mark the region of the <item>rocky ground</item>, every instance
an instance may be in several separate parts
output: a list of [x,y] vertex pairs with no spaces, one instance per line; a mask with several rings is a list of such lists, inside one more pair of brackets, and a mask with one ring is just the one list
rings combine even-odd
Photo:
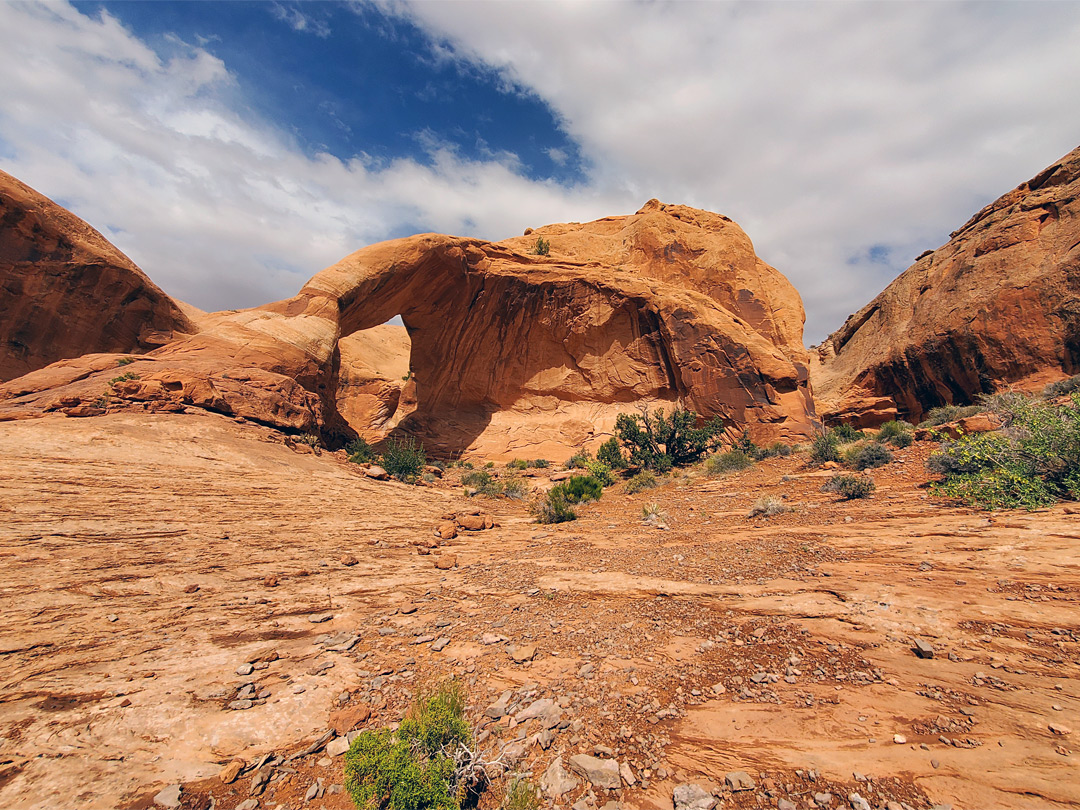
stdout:
[[[819,490],[828,473],[808,467],[805,456],[771,459],[728,477],[677,476],[657,489],[626,496],[617,485],[568,525],[536,526],[520,502],[465,496],[455,469],[429,488],[369,480],[338,454],[301,452],[267,428],[205,414],[123,414],[87,419],[46,418],[0,425],[0,805],[6,808],[113,807],[346,808],[341,753],[355,731],[396,723],[417,691],[454,675],[465,685],[481,748],[546,789],[545,804],[565,807],[706,808],[933,807],[1080,807],[1080,772],[1072,729],[1080,728],[1079,512],[1068,505],[1033,513],[985,513],[952,506],[927,495],[923,462],[934,446],[918,442],[874,474],[878,492],[866,501],[842,501]],[[456,514],[463,528],[477,508],[499,525],[441,540],[432,531]],[[750,506],[765,493],[781,498],[791,512],[749,519]],[[643,523],[642,507],[653,503],[662,519]],[[496,807],[498,784],[482,804]]]

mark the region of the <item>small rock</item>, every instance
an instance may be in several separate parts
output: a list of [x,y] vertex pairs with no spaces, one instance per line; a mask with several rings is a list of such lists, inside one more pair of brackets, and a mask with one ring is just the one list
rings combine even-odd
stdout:
[[893,734],[893,740],[894,744],[906,744],[907,742],[906,737],[900,734]]
[[438,639],[432,643],[430,649],[435,652],[439,652],[443,650],[450,642],[450,638],[445,636]]
[[339,736],[329,742],[326,746],[325,751],[331,757],[338,757],[345,753],[349,747],[349,742],[345,736]]
[[777,801],[777,810],[797,810],[797,806],[792,802],[784,798],[779,798]]
[[573,755],[569,760],[570,769],[585,777],[595,787],[607,789],[619,789],[622,784],[619,765],[615,760],[611,759],[604,760],[584,754]]
[[816,792],[813,796],[814,802],[821,807],[829,807],[833,798],[831,793],[823,792]]
[[674,810],[712,810],[716,805],[716,800],[712,795],[697,784],[684,783],[675,787],[673,793],[673,800]]
[[309,616],[309,621],[316,624],[321,623],[325,623],[333,618],[333,613],[327,613],[325,614],[318,614]]
[[236,700],[229,703],[229,708],[236,711],[249,709],[254,705],[251,699],[243,699],[239,700]]
[[358,561],[356,557],[350,554],[346,554],[340,558],[340,562],[343,566],[350,567],[357,565]]
[[872,810],[870,805],[858,792],[854,792],[849,795],[848,799],[851,806],[852,810]]
[[535,645],[526,645],[513,648],[510,651],[510,656],[515,663],[524,663],[532,660],[536,653],[536,649]]
[[115,622],[118,620],[118,616],[114,614],[109,614],[106,618],[110,623]]
[[561,758],[556,758],[548,768],[541,779],[541,789],[550,798],[556,798],[577,788],[580,782],[567,771],[563,765]]
[[398,613],[402,615],[411,615],[417,611],[417,606],[410,603],[399,605],[398,609]]
[[755,789],[756,785],[753,779],[747,773],[740,771],[735,772],[730,772],[725,775],[725,782],[729,789],[735,792],[750,790]]
[[435,535],[444,540],[453,539],[457,537],[457,525],[451,521],[447,521],[440,524],[435,530]]
[[915,639],[913,648],[916,656],[922,659],[930,659],[934,658],[934,651],[932,646],[926,642],[920,639]]
[[1064,736],[1068,735],[1072,733],[1072,729],[1063,725],[1056,723],[1048,723],[1048,729],[1054,734]]
[[376,465],[372,465],[362,469],[362,472],[368,477],[377,480],[387,480],[389,477],[388,473],[381,467]]
[[153,797],[154,804],[160,807],[171,808],[178,808],[180,805],[180,796],[183,788],[178,784],[174,784],[162,790]]
[[191,594],[199,591],[200,587],[198,584],[188,584],[182,591],[187,594]]
[[512,695],[512,690],[505,690],[498,700],[488,706],[485,710],[486,716],[496,719],[500,719],[506,714],[509,702]]
[[254,666],[250,663],[243,663],[235,670],[235,674],[241,676],[245,676],[251,674],[254,670]]
[[219,774],[220,781],[224,784],[230,784],[236,780],[245,766],[245,761],[237,759],[229,763]]
[[257,799],[248,799],[236,806],[235,810],[255,810],[259,807],[259,803]]
[[457,566],[457,557],[453,554],[443,554],[443,555],[436,557],[434,564],[437,569],[442,570],[449,570]]
[[637,781],[636,777],[630,765],[626,761],[619,764],[620,775],[624,783],[628,786],[634,786]]

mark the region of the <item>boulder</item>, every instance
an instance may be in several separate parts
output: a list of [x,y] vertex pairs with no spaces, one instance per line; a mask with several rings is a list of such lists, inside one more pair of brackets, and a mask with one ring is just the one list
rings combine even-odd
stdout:
[[857,427],[873,427],[898,416],[917,423],[927,410],[939,405],[972,403],[980,394],[1006,388],[1041,388],[1046,382],[1080,372],[1080,147],[1028,181],[986,206],[951,236],[950,242],[925,254],[821,344],[813,361],[812,380],[819,412],[830,422],[845,421]]
[[557,798],[577,788],[580,783],[572,774],[567,771],[563,765],[561,758],[556,758],[543,774],[540,784],[544,794],[550,798]]
[[583,754],[578,754],[570,757],[569,762],[571,770],[579,774],[591,783],[593,787],[604,789],[619,789],[622,785],[619,764],[615,759],[601,759]]
[[674,810],[712,810],[716,805],[716,801],[712,794],[696,784],[684,783],[675,787],[673,793],[673,800]]

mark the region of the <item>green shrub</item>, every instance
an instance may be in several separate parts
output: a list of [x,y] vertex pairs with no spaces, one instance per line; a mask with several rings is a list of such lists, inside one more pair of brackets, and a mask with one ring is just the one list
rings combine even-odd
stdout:
[[319,436],[314,434],[308,433],[300,436],[297,440],[300,443],[305,444],[313,448],[321,447],[321,440]]
[[658,481],[655,475],[651,472],[647,470],[643,470],[632,477],[628,480],[624,488],[625,494],[634,494],[658,486]]
[[369,463],[375,460],[375,454],[369,443],[363,437],[359,437],[347,444],[345,449],[348,455],[348,461],[354,463]]
[[512,477],[503,482],[502,489],[502,493],[504,497],[514,500],[524,500],[529,491],[529,486],[523,479],[516,477]]
[[508,469],[513,469],[524,470],[528,468],[528,463],[526,460],[518,459],[514,459],[506,465]]
[[575,475],[566,481],[558,485],[554,489],[562,489],[567,502],[574,504],[590,501],[599,500],[602,494],[603,486],[600,480],[591,475]]
[[867,497],[875,491],[876,487],[872,479],[866,476],[859,476],[848,474],[839,474],[831,477],[821,489],[821,491],[839,494],[846,500],[858,499]]
[[455,757],[460,749],[471,744],[472,732],[464,718],[464,698],[458,685],[452,682],[417,698],[397,730],[365,731],[356,737],[345,756],[345,787],[357,808],[395,810],[459,810],[463,798],[477,785],[468,783],[457,770]]
[[544,256],[549,255],[550,249],[550,242],[539,235],[532,251],[537,255]]
[[881,426],[875,439],[878,442],[891,444],[899,448],[909,447],[913,441],[913,427],[910,423],[900,420],[894,420],[885,423]]
[[892,453],[884,445],[874,442],[859,446],[852,455],[851,463],[854,468],[859,471],[883,466],[890,463],[893,459]]
[[754,460],[759,459],[763,451],[751,439],[748,430],[744,430],[739,440],[735,445],[734,450],[741,452],[749,459]]
[[124,366],[135,362],[135,359],[131,357],[120,357],[117,362],[118,366]]
[[829,432],[836,437],[838,444],[848,443],[858,441],[866,437],[864,434],[847,423],[842,423],[831,428]]
[[750,467],[754,464],[752,460],[743,450],[734,449],[726,452],[710,456],[704,461],[704,472],[710,476],[716,476],[742,470]]
[[615,483],[615,479],[612,473],[612,468],[607,464],[598,460],[585,463],[585,469],[590,475],[599,480],[602,486],[610,486]]
[[473,488],[480,492],[484,492],[490,489],[495,480],[487,471],[471,471],[461,476],[461,484],[466,487]]
[[628,465],[619,445],[618,439],[613,437],[602,443],[597,452],[597,460],[607,465],[613,470],[623,469]]
[[1043,390],[1041,394],[1042,398],[1049,399],[1071,394],[1080,391],[1080,374],[1068,378],[1054,382],[1047,385]]
[[821,464],[827,462],[840,462],[839,445],[839,441],[833,433],[829,432],[816,437],[812,443],[811,448],[811,462]]
[[496,466],[495,465],[493,461],[489,461],[484,464],[484,468],[487,469],[492,469]]
[[919,423],[918,427],[923,428],[935,427],[980,413],[980,407],[976,405],[962,407],[954,405],[945,405],[931,409],[926,415],[925,420]]
[[989,509],[1004,508],[1037,508],[1061,498],[1077,497],[1077,484],[1080,480],[1080,393],[1074,393],[1068,403],[1057,405],[1020,395],[999,398],[992,406],[1008,427],[1000,432],[967,435],[947,444],[926,462],[929,469],[945,474],[945,479],[932,487],[935,494],[957,498],[971,505]]
[[670,519],[667,513],[655,501],[642,506],[642,517],[643,521],[654,523],[667,524]]
[[500,810],[538,810],[542,805],[539,794],[535,786],[527,779],[516,775],[509,781]]
[[565,489],[559,485],[550,490],[546,495],[533,501],[528,509],[538,523],[545,524],[560,523],[575,520],[577,516],[575,511],[567,499]]
[[675,466],[685,466],[696,462],[710,449],[715,447],[724,428],[722,420],[716,417],[697,428],[698,416],[694,411],[677,408],[668,417],[662,408],[651,414],[645,408],[640,415],[621,413],[617,416],[615,430],[620,442],[630,450],[630,463],[663,473]]
[[139,379],[139,375],[134,372],[130,371],[110,380],[108,384],[112,385],[129,380],[134,380]]
[[791,446],[782,442],[775,442],[766,448],[758,448],[757,460],[772,457],[785,457],[789,456],[794,452]]
[[405,437],[400,439],[393,437],[388,440],[383,454],[381,466],[392,476],[400,481],[410,483],[415,482],[421,475],[426,462],[426,456],[422,444],[417,443],[412,437]]
[[565,464],[566,469],[584,469],[588,463],[592,460],[589,454],[584,451],[580,451],[571,456]]
[[537,468],[541,469],[550,467],[550,462],[545,459],[536,459],[529,462],[529,467]]

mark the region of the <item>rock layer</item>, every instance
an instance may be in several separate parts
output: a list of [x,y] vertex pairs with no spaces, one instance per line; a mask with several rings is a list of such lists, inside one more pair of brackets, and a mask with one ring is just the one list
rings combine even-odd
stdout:
[[182,305],[169,297],[123,254],[77,216],[0,170],[0,313],[0,381],[7,381],[60,360],[98,352],[145,352],[158,348],[179,333],[193,333],[197,329]]
[[947,403],[966,404],[978,395],[1008,387],[1034,387],[1080,371],[1080,148],[980,211],[940,248],[924,255],[820,346],[812,380],[821,413],[830,421],[845,420],[871,427],[897,415],[917,421],[927,409]]
[[[400,394],[410,410],[397,427],[421,437],[434,452],[544,453],[587,444],[612,425],[616,414],[642,404],[684,404],[707,416],[719,415],[760,439],[802,437],[809,432],[813,409],[801,336],[803,312],[799,296],[782,275],[759,259],[744,232],[724,216],[651,201],[636,215],[545,227],[532,235],[496,243],[438,235],[422,235],[369,246],[314,276],[294,298],[250,310],[206,317],[200,333],[162,348],[127,368],[139,378],[115,382],[112,370],[73,363],[28,375],[0,390],[0,418],[14,418],[110,396],[111,405],[127,402],[199,406],[287,428],[347,436],[370,428],[370,412],[350,413],[339,394],[354,378],[340,369],[354,365],[340,339],[401,316],[411,341],[411,378]],[[530,252],[540,234],[551,243],[550,255]]]

